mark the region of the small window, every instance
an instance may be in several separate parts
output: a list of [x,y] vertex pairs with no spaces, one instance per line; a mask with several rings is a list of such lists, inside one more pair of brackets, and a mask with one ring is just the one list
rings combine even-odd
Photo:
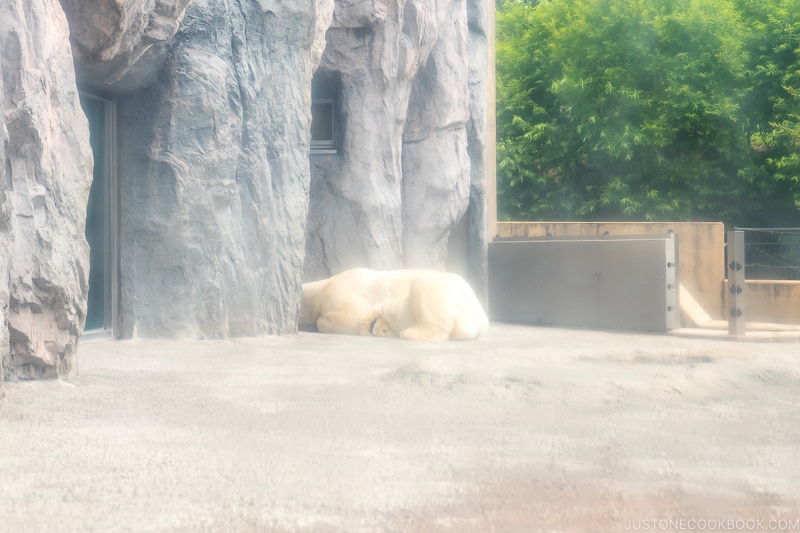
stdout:
[[311,144],[311,149],[312,153],[336,153],[334,142],[334,102],[332,98],[321,98],[312,100]]
[[342,147],[344,136],[346,117],[342,112],[342,83],[340,73],[334,71],[318,70],[313,77],[311,87],[311,142],[310,151],[312,155],[327,154],[337,154]]

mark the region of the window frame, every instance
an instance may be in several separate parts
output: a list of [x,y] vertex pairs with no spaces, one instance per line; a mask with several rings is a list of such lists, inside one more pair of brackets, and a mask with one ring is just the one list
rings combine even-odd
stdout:
[[[103,104],[104,133],[103,140],[103,175],[105,180],[106,230],[103,235],[105,252],[104,263],[104,288],[103,327],[95,329],[84,329],[81,340],[89,340],[103,338],[116,338],[118,331],[120,294],[119,254],[119,221],[120,203],[118,169],[117,103],[112,96],[87,88],[81,87],[78,94],[83,98],[90,99]],[[93,161],[96,166],[99,161]]]
[[330,104],[330,140],[310,140],[310,149],[312,155],[337,154],[336,141],[336,129],[337,125],[336,120],[336,111],[334,98],[312,98],[312,124],[313,122],[313,110],[315,105],[326,104]]

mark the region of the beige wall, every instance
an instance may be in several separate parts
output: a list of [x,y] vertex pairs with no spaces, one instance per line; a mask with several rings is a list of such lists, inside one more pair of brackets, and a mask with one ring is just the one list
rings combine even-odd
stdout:
[[[754,280],[747,280],[745,286],[745,316],[747,322],[787,324],[800,324],[800,281]],[[727,296],[727,282],[722,293]]]
[[722,319],[723,308],[722,281],[725,276],[724,255],[724,225],[720,222],[640,223],[596,223],[574,222],[555,223],[541,222],[498,222],[498,238],[517,237],[568,236],[623,235],[664,234],[671,230],[679,236],[679,274],[681,283],[713,319]]
[[[718,222],[644,223],[524,222],[497,222],[497,236],[501,238],[518,237],[567,236],[618,235],[664,234],[672,230],[679,236],[679,274],[681,283],[713,320],[727,320],[726,307],[727,286],[724,259],[724,225]],[[746,321],[753,322],[787,324],[800,324],[800,281],[773,281],[747,280],[746,285]]]

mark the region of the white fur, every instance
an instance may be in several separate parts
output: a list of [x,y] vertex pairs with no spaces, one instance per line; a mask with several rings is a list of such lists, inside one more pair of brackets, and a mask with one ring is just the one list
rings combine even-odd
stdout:
[[388,336],[414,340],[475,340],[488,328],[488,319],[470,286],[458,275],[446,272],[419,270],[376,271],[368,269],[353,269],[320,281],[304,284],[299,324],[303,326],[315,326],[320,332],[346,334]]

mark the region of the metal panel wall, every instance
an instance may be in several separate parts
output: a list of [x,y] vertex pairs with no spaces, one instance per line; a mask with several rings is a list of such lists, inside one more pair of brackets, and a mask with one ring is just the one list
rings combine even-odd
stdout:
[[663,331],[679,327],[677,235],[670,234],[666,236],[574,238],[551,238],[499,241],[489,244],[489,312],[491,320],[608,329]]

